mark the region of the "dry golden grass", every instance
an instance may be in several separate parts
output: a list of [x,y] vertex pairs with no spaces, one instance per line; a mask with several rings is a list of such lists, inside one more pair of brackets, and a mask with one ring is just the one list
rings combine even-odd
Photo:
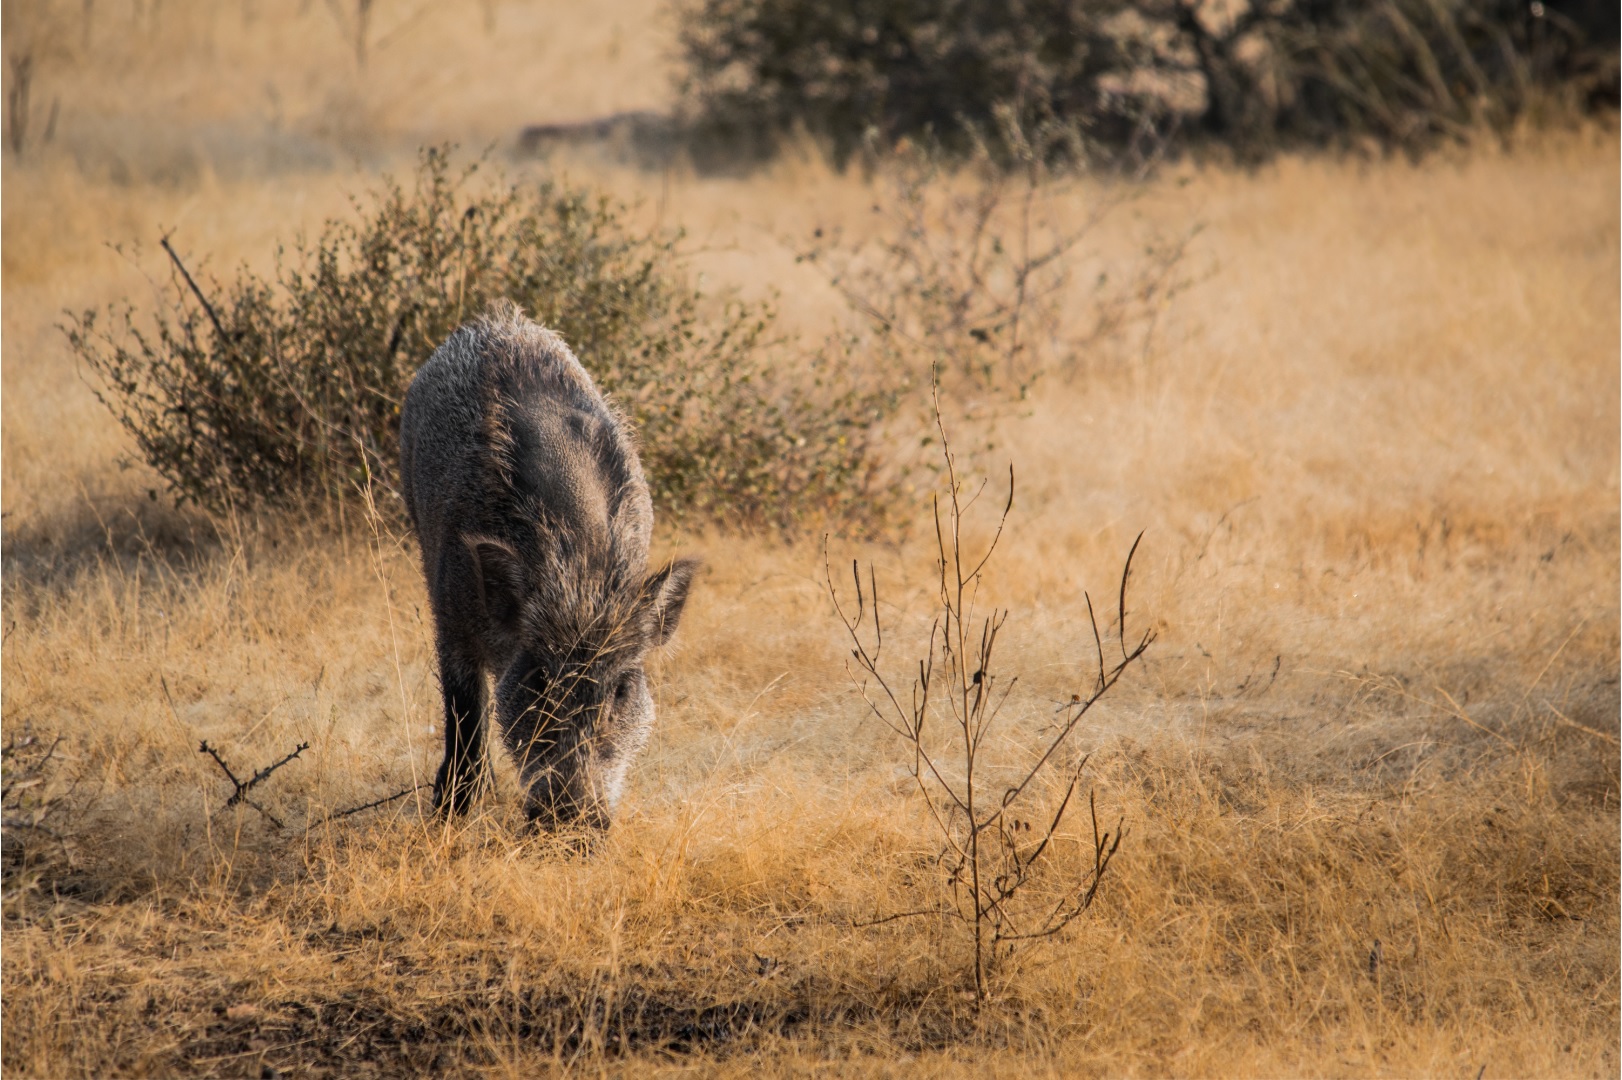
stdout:
[[[4,164],[4,734],[8,788],[62,736],[5,830],[3,1063],[8,1075],[299,1075],[675,1073],[1615,1076],[1618,1066],[1618,144],[1614,132],[1530,137],[1512,152],[1482,149],[1421,164],[1287,161],[1252,174],[1189,168],[1157,180],[1108,221],[1083,254],[1088,266],[1129,266],[1146,239],[1204,225],[1184,265],[1195,284],[1165,311],[1150,348],[1106,347],[1000,423],[986,469],[1014,461],[1020,494],[989,593],[1012,610],[1003,656],[1020,678],[1005,736],[1022,746],[1090,676],[1092,646],[1080,592],[1105,593],[1140,528],[1134,611],[1161,632],[1147,665],[1105,701],[1080,734],[1101,813],[1129,830],[1095,907],[1064,935],[1001,962],[988,1006],[975,1008],[962,928],[926,919],[858,925],[938,896],[937,843],[886,739],[848,683],[816,545],[718,536],[659,537],[710,560],[676,644],[655,671],[660,726],[607,843],[583,860],[519,829],[510,767],[478,819],[447,826],[408,800],[322,825],[325,814],[397,791],[436,765],[437,689],[414,550],[356,520],[341,530],[194,520],[146,496],[155,484],[81,380],[54,325],[62,309],[146,296],[160,227],[223,271],[333,212],[426,137],[496,138],[523,122],[662,103],[666,24],[619,0],[591,16],[498,4],[496,35],[454,6],[378,4],[377,31],[413,21],[358,70],[325,5],[140,5],[152,30],[119,32],[133,9],[98,2],[89,49],[71,33],[80,4],[7,7],[7,46],[57,20],[39,85],[63,100],[56,142]],[[645,200],[642,212],[691,229],[713,282],[780,291],[786,319],[814,334],[839,310],[830,289],[793,254],[812,228],[872,229],[875,189],[807,157],[746,180],[649,175],[580,156],[573,174]],[[928,631],[934,552],[922,531],[896,546],[834,543],[834,559],[876,558],[898,668]],[[231,789],[196,745],[206,738],[242,773],[312,744],[254,793],[287,829],[246,808],[219,811]],[[326,155],[268,169],[264,80],[279,86],[283,125]],[[1080,820],[1050,860],[1050,883],[1081,872]],[[140,239],[150,250],[126,260],[101,245]],[[53,805],[45,833],[11,823]]]

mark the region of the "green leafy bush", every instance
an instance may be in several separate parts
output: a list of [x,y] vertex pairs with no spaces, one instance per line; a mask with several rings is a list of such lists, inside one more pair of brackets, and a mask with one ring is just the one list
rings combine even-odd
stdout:
[[215,510],[346,500],[369,481],[389,487],[396,471],[399,410],[411,375],[450,331],[494,298],[509,297],[534,318],[561,332],[598,381],[634,418],[655,503],[663,513],[744,526],[792,529],[809,519],[862,524],[887,502],[873,434],[894,401],[879,388],[859,389],[826,353],[786,371],[793,344],[773,336],[773,309],[706,297],[689,282],[673,237],[638,233],[613,201],[550,181],[531,188],[475,181],[476,166],[455,172],[445,150],[429,150],[409,190],[390,180],[347,219],[329,221],[316,239],[279,252],[272,281],[244,269],[228,284],[197,282],[165,239],[172,271],[163,306],[145,314],[128,305],[71,316],[63,331],[95,378],[99,395],[134,438],[141,453],[179,498]]

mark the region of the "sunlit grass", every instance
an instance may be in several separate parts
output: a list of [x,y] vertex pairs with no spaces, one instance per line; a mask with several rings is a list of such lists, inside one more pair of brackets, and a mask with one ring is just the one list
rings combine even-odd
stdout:
[[[1101,816],[1128,832],[1095,906],[1064,934],[995,965],[987,1005],[975,1006],[969,943],[956,925],[929,918],[859,925],[940,894],[939,847],[889,735],[864,715],[822,581],[821,544],[658,531],[655,552],[700,549],[708,562],[675,644],[652,670],[661,721],[611,833],[588,859],[522,830],[509,763],[477,818],[446,825],[408,798],[322,825],[327,816],[423,781],[438,761],[438,689],[416,552],[356,520],[339,529],[191,518],[170,509],[68,360],[59,313],[144,292],[156,235],[172,225],[219,267],[268,261],[271,240],[340,210],[382,163],[409,161],[417,128],[404,107],[370,123],[379,159],[255,176],[223,168],[176,179],[79,168],[62,147],[6,166],[3,380],[5,857],[3,1062],[9,1075],[357,1074],[599,1072],[1147,1075],[1615,1075],[1618,1019],[1618,177],[1616,135],[1586,131],[1412,164],[1289,160],[1257,173],[1175,167],[1108,221],[1083,253],[1082,283],[1161,237],[1203,226],[1184,263],[1193,285],[1164,311],[1150,347],[1107,345],[997,420],[977,469],[1017,468],[1020,489],[986,598],[1011,609],[1000,655],[1019,680],[1005,733],[1032,738],[1091,676],[1094,648],[1082,593],[1107,594],[1138,530],[1131,619],[1159,633],[1144,669],[1112,692],[1078,735]],[[580,157],[573,174],[644,201],[639,213],[688,226],[712,282],[779,297],[787,322],[817,333],[841,312],[836,294],[794,255],[814,228],[874,229],[877,187],[802,159],[749,179],[649,175]],[[162,98],[180,130],[211,116],[177,88],[283,78],[289,50],[345,56],[325,6],[247,51],[235,8],[220,10],[218,53],[170,42],[174,70],[143,84],[116,64],[72,92],[78,114],[120,118],[119,89]],[[933,614],[933,539],[921,498],[910,537],[891,544],[832,542],[834,563],[875,559],[894,656],[917,655]],[[639,7],[610,11],[627,30],[616,62],[604,27],[564,77],[580,107],[624,108],[610,82],[648,63]],[[430,71],[435,41],[408,30],[370,55],[370,94]],[[206,738],[241,775],[312,744],[253,792],[264,809],[222,807],[233,788],[197,744]],[[428,134],[488,114],[490,85],[445,79]],[[505,57],[525,41],[500,7],[492,52],[478,21],[449,33],[471,56]],[[341,75],[298,91],[313,132]],[[1055,845],[1053,873],[1080,873],[1092,838]],[[149,251],[124,258],[101,245],[140,238]],[[489,130],[530,114],[507,101]]]

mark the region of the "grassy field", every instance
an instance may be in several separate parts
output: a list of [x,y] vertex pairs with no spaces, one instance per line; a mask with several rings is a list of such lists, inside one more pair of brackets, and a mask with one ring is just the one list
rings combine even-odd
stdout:
[[[439,697],[415,547],[382,526],[208,520],[174,509],[89,388],[57,327],[64,310],[154,296],[164,232],[222,276],[240,262],[267,270],[277,241],[314,227],[434,139],[505,151],[519,127],[668,105],[673,24],[658,4],[375,4],[360,60],[352,4],[117,2],[7,5],[5,44],[36,56],[24,148],[3,157],[3,712],[5,756],[3,1067],[14,1076],[703,1074],[1615,1076],[1619,1061],[1619,145],[1615,131],[1525,132],[1512,147],[1449,151],[1424,162],[1286,159],[1256,171],[1175,165],[1119,203],[1075,256],[1086,270],[1140,266],[1145,246],[1189,235],[1177,297],[1155,308],[1155,331],[1108,338],[964,442],[992,440],[970,463],[999,494],[1011,461],[1019,490],[983,599],[1008,610],[1001,665],[1018,678],[994,749],[1021,753],[1093,679],[1094,644],[1082,596],[1111,596],[1136,534],[1131,619],[1159,637],[1074,736],[1102,827],[1126,832],[1092,907],[1061,935],[998,956],[979,1004],[964,926],[929,917],[872,922],[946,896],[940,841],[907,777],[905,750],[865,712],[823,576],[822,541],[658,531],[656,549],[707,558],[680,634],[652,672],[660,720],[612,832],[588,859],[523,830],[510,765],[474,820],[445,824],[411,798],[328,821],[432,775]],[[574,178],[639,201],[639,218],[685,227],[706,283],[779,299],[786,325],[818,335],[843,306],[798,254],[817,228],[858,237],[880,226],[886,176],[838,175],[808,152],[744,178],[637,169],[585,148],[553,160]],[[934,539],[922,490],[901,539],[830,542],[833,563],[875,562],[894,672],[903,685],[935,614]],[[1091,822],[1073,814],[1044,862],[1036,896],[1057,897],[1092,868]],[[243,776],[309,744],[238,806],[204,739]],[[1123,190],[1101,180],[1070,195],[1076,221]]]

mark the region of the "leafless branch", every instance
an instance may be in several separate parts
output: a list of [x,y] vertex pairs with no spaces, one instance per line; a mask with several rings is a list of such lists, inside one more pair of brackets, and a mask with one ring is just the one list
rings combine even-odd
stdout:
[[960,913],[952,908],[938,907],[898,912],[865,920],[856,921],[851,924],[853,928],[865,928],[914,917],[926,916],[949,917],[960,917]]
[[279,829],[285,827],[285,823],[263,806],[248,797],[248,792],[266,780],[280,768],[298,758],[309,746],[308,742],[300,742],[295,749],[279,760],[255,772],[245,781],[238,777],[216,749],[205,740],[199,743],[199,752],[212,758],[229,781],[233,784],[234,790],[222,807],[221,811],[240,804],[246,805],[256,810]]
[[200,742],[199,752],[210,756],[233,785],[235,789],[233,799],[243,791],[243,784],[216,750],[205,741]]
[[[1067,715],[1043,740],[1031,762],[988,810],[981,754],[1019,679],[997,673],[997,646],[1010,612],[993,607],[986,617],[974,614],[983,575],[1004,534],[1013,508],[1014,470],[1010,468],[1008,493],[995,532],[981,552],[965,550],[963,519],[985,489],[983,484],[965,500],[948,434],[940,413],[937,386],[936,425],[941,437],[946,490],[934,497],[938,612],[932,623],[926,654],[917,660],[911,694],[903,699],[879,665],[883,631],[879,615],[876,573],[870,564],[865,586],[858,561],[852,564],[855,610],[838,596],[825,543],[825,580],[835,610],[851,641],[850,673],[871,713],[901,740],[911,758],[909,771],[943,843],[941,859],[949,901],[856,922],[861,927],[925,915],[948,915],[963,922],[973,938],[976,1000],[985,1000],[989,965],[996,960],[998,944],[1053,936],[1090,907],[1123,839],[1122,823],[1112,831],[1099,831],[1095,795],[1089,793],[1094,849],[1091,869],[1062,889],[1050,909],[1022,898],[1061,831],[1091,755],[1082,756],[1064,781],[1064,792],[1050,812],[1040,812],[1046,827],[1034,830],[1021,807],[1038,779],[1047,774],[1083,717],[1143,656],[1156,635],[1150,629],[1128,643],[1126,597],[1132,565],[1143,534],[1136,536],[1123,566],[1117,597],[1122,659],[1109,666],[1090,595],[1084,592],[1098,665],[1087,696],[1077,693],[1057,709]],[[938,735],[926,734],[936,713],[945,722]],[[951,773],[936,763],[941,753],[952,758]]]
[[332,822],[392,803],[420,791],[432,785],[412,784],[395,793],[385,797],[329,814],[320,820],[309,825],[306,829],[306,833]]
[[230,343],[232,339],[226,332],[213,306],[196,282],[170,243],[169,235],[165,234],[160,239],[160,245],[167,254],[184,281],[188,289],[199,303],[208,317],[222,343]]

